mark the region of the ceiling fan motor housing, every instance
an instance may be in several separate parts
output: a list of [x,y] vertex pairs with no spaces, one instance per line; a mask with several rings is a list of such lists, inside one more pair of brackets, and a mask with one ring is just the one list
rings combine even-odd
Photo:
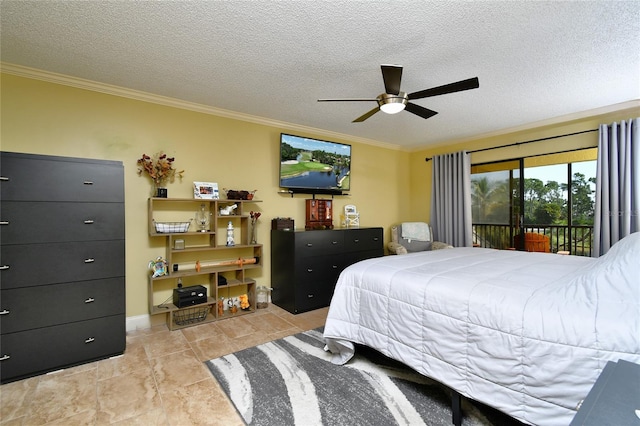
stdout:
[[382,111],[389,114],[393,114],[398,113],[405,109],[408,101],[408,95],[404,92],[399,92],[397,95],[393,94],[384,93],[379,95],[376,99],[379,107]]

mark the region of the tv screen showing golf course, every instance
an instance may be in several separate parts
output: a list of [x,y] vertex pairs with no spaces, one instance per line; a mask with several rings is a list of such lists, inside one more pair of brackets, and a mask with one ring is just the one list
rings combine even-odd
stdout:
[[350,190],[351,145],[286,134],[282,133],[280,144],[280,187],[292,190],[307,190],[311,192],[315,190],[340,192]]

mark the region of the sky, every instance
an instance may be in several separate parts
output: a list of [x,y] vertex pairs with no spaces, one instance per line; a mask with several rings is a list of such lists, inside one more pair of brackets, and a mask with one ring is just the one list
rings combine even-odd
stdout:
[[[556,165],[529,167],[525,167],[525,178],[535,178],[540,180],[544,183],[551,181],[555,181],[559,183],[567,183],[567,164],[558,164]],[[588,180],[588,178],[596,176],[596,160],[588,161],[572,163],[572,173],[578,172],[584,174]],[[494,175],[494,179],[503,180],[508,176],[506,172]],[[480,173],[484,176],[492,180],[491,172],[487,173]]]
[[[545,184],[550,181],[555,181],[561,184],[567,182],[567,164],[558,164],[545,166],[531,167],[525,168],[525,178],[535,178],[541,180]],[[572,173],[580,173],[585,175],[587,182],[590,177],[596,177],[596,160],[572,163]],[[492,172],[486,173],[481,173],[481,177],[486,177],[490,180],[494,179],[499,180],[509,179],[506,171],[500,173],[496,173],[492,176]],[[592,190],[595,194],[595,184],[590,184]],[[514,177],[518,177],[516,172]],[[473,174],[471,179],[474,180]]]
[[[539,179],[545,183],[549,181],[555,181],[559,183],[567,183],[567,169],[566,164],[556,165],[544,166],[525,168],[525,178],[535,178]],[[587,179],[596,175],[596,160],[588,161],[576,163],[572,163],[572,173],[581,173],[585,175]]]
[[350,155],[351,147],[350,145],[336,143],[295,136],[282,134],[282,140],[293,147],[312,151],[315,150],[320,150],[327,152],[344,155]]

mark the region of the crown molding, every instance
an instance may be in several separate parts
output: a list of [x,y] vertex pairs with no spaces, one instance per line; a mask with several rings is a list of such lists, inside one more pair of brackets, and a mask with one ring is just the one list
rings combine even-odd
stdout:
[[223,109],[127,88],[61,74],[4,62],[0,62],[0,71],[9,74],[106,94],[151,103],[252,123],[292,131],[321,136],[331,139],[341,139],[398,151],[416,152],[448,145],[461,143],[539,128],[602,115],[640,108],[640,100],[635,100],[552,118],[470,137],[463,139],[425,146],[403,147],[366,138],[361,138],[336,132],[266,118]]
[[242,121],[286,130],[318,135],[332,139],[341,139],[393,150],[404,151],[402,147],[370,139],[357,137],[335,132],[251,115],[168,97],[108,84],[47,71],[4,62],[0,62],[0,72],[43,81],[106,94],[151,103]]

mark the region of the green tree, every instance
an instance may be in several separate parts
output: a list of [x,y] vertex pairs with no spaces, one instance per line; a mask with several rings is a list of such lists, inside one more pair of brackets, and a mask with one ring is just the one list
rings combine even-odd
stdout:
[[492,193],[494,189],[493,183],[485,176],[478,179],[472,180],[472,210],[474,221],[479,222],[486,222],[487,211]]
[[525,189],[524,193],[525,199],[525,224],[553,224],[566,223],[567,219],[567,204],[564,195],[566,188],[566,184],[560,184],[555,181],[550,181],[543,183],[540,179],[534,178],[526,178],[524,183]]
[[495,173],[491,173],[492,177],[482,174],[477,174],[472,181],[472,217],[474,222],[479,223],[508,224],[509,200],[509,184],[508,179],[500,179]]
[[592,177],[587,180],[585,175],[580,173],[574,173],[572,181],[572,188],[571,192],[572,196],[572,223],[578,225],[593,225],[595,196],[594,192],[592,189],[591,184],[595,184],[596,179]]
[[298,155],[300,151],[300,149],[295,148],[290,145],[286,143],[283,143],[281,147],[281,160],[283,161],[292,160],[296,160]]
[[534,178],[524,178],[524,220],[525,224],[529,224],[536,223],[535,213],[540,207],[544,200],[544,184],[540,179]]
[[488,223],[503,224],[509,224],[510,196],[509,183],[508,179],[503,180],[495,181],[493,185],[493,189],[490,195],[489,208],[486,214],[486,220]]
[[562,206],[555,203],[539,203],[533,213],[533,223],[538,224],[553,224],[557,223],[561,216],[562,212]]

